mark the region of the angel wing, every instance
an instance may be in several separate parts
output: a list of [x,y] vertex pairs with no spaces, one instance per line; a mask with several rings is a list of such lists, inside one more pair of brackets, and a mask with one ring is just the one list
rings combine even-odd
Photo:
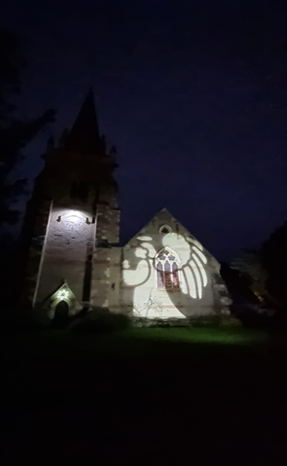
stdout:
[[151,274],[152,266],[150,257],[152,257],[155,253],[153,246],[145,242],[140,245],[135,251],[135,255],[138,259],[138,262],[136,268],[130,268],[130,263],[126,260],[123,264],[123,278],[125,285],[133,287],[137,287],[147,282]]
[[188,242],[182,235],[171,233],[165,236],[164,240],[165,246],[169,246],[173,248],[174,251],[180,251],[181,264],[179,264],[179,269],[181,273],[181,288],[183,293],[189,295],[195,299],[201,299],[203,294],[203,290],[207,285],[208,280],[205,268],[207,260],[202,250],[202,246],[198,242],[192,238],[188,238]]
[[182,284],[182,290],[184,294],[189,294],[192,298],[197,299],[201,299],[203,294],[203,290],[207,285],[208,280],[207,275],[205,269],[205,264],[208,262],[205,256],[196,246],[192,246],[190,260],[186,264],[182,266],[182,273],[183,277]]

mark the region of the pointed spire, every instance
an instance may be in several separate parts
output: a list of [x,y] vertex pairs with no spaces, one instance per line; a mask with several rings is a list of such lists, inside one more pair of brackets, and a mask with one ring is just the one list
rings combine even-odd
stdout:
[[65,148],[74,152],[78,152],[84,154],[96,154],[101,155],[103,154],[101,138],[100,138],[97,118],[96,114],[93,90],[91,88],[85,99],[78,115],[65,143]]

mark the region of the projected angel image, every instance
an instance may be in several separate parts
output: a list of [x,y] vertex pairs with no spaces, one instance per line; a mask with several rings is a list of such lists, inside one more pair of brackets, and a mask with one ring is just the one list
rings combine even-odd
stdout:
[[142,236],[137,237],[138,246],[130,250],[126,255],[129,259],[124,260],[123,266],[124,298],[132,304],[134,316],[150,318],[184,318],[189,312],[190,307],[203,298],[203,291],[208,283],[208,277],[205,268],[207,260],[202,247],[195,239],[171,232],[160,237]]

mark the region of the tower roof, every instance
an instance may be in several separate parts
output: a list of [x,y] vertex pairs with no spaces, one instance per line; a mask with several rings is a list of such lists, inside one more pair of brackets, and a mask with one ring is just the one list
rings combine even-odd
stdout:
[[99,129],[98,124],[95,106],[93,90],[91,88],[85,99],[71,130],[67,136],[65,142],[65,148],[74,152],[77,152],[85,154],[92,154],[103,155],[103,143],[99,133]]

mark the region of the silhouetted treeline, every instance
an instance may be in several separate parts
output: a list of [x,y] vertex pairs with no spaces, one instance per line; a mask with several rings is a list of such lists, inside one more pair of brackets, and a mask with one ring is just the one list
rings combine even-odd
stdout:
[[24,59],[19,40],[6,30],[0,29],[0,250],[2,275],[0,288],[2,300],[9,302],[12,292],[14,296],[17,291],[13,285],[13,275],[18,265],[17,261],[16,246],[9,232],[4,226],[15,224],[19,219],[19,213],[12,205],[25,191],[26,179],[13,180],[11,176],[19,160],[24,157],[21,152],[46,125],[54,121],[55,111],[51,109],[34,119],[18,119],[17,114],[17,107],[12,101],[21,91],[20,79],[22,71],[26,64]]
[[287,311],[287,270],[286,266],[287,262],[287,221],[281,227],[277,228],[261,246],[258,250],[244,250],[241,256],[232,262],[231,267],[237,270],[246,281],[251,290],[263,301],[269,305],[282,310]]
[[20,76],[25,63],[18,39],[5,30],[0,29],[0,226],[6,223],[11,224],[17,223],[19,217],[17,211],[11,206],[25,190],[26,180],[22,179],[21,180],[11,181],[11,173],[22,156],[21,152],[41,130],[48,124],[54,121],[55,111],[51,109],[45,112],[41,116],[34,119],[19,119],[16,115],[16,107],[11,101],[12,97],[20,93],[21,88],[20,81]]

